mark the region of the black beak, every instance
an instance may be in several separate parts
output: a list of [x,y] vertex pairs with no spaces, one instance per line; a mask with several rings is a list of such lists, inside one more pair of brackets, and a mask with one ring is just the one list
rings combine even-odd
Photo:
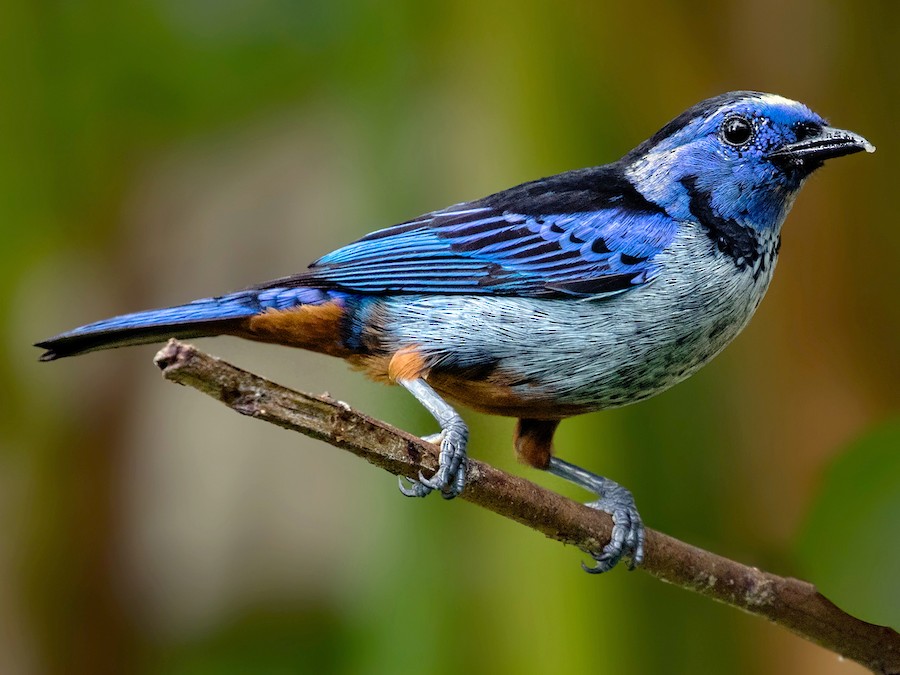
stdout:
[[782,147],[769,153],[767,158],[781,162],[786,162],[797,165],[818,166],[825,160],[864,151],[871,153],[875,151],[875,147],[861,136],[849,131],[823,126],[818,133]]

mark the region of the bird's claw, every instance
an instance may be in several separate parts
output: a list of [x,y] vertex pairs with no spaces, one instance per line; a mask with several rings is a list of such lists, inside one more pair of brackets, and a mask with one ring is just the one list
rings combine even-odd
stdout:
[[596,564],[591,567],[582,563],[584,570],[593,574],[609,571],[624,557],[629,558],[628,569],[633,570],[642,563],[644,555],[645,530],[631,494],[626,488],[616,485],[597,500],[586,506],[611,514],[614,524],[611,538],[600,553],[590,553]]
[[431,488],[426,486],[421,482],[407,479],[401,476],[398,481],[400,493],[408,497],[426,497],[432,490]]
[[433,491],[438,491],[444,499],[451,499],[457,497],[462,491],[465,485],[467,462],[466,450],[467,434],[464,427],[457,429],[451,427],[437,434],[423,438],[427,442],[440,443],[439,468],[430,478],[425,477],[420,471],[417,480],[409,479],[409,485],[404,484],[404,478],[400,479],[400,492],[409,497],[425,497]]
[[573,483],[599,496],[596,501],[588,503],[588,507],[608,513],[613,518],[613,529],[610,540],[599,553],[586,551],[596,561],[593,567],[582,564],[585,571],[595,574],[610,571],[624,556],[629,559],[629,569],[633,570],[643,562],[645,531],[631,492],[614,481],[590,472],[556,457],[551,457],[546,470]]

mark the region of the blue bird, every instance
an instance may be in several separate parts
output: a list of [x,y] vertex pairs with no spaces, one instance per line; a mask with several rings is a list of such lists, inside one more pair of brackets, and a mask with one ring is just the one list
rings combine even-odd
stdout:
[[403,385],[435,418],[442,432],[429,440],[440,443],[439,470],[400,488],[408,496],[423,497],[435,490],[450,499],[465,487],[468,429],[448,399],[487,413],[519,418],[513,443],[522,462],[577,483],[599,497],[589,505],[613,515],[613,536],[589,571],[606,572],[625,556],[633,569],[643,558],[644,529],[631,492],[609,479],[589,472],[553,456],[551,440],[560,421],[569,416],[624,405],[650,397],[683,380],[719,353],[745,327],[767,290],[778,255],[781,226],[803,182],[828,159],[875,149],[864,137],[832,127],[803,104],[770,94],[740,90],[705,100],[687,110],[616,162],[532,181],[471,202],[461,203],[373,233],[317,260],[304,272],[237,292],[164,309],[139,312],[92,323],[38,343],[45,361],[101,349],[179,338],[226,335],[302,348],[340,357],[377,380]]

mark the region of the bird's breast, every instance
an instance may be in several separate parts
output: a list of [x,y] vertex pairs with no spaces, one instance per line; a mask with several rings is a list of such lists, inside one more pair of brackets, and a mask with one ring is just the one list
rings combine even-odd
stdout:
[[686,224],[659,260],[662,272],[651,284],[611,297],[594,300],[451,295],[414,295],[383,298],[373,310],[366,327],[367,342],[385,357],[413,346],[429,379],[437,389],[478,409],[501,414],[548,419],[630,403],[652,396],[690,375],[722,350],[748,322],[767,289],[775,261],[774,250],[761,257],[766,263],[760,267],[739,269],[697,225]]

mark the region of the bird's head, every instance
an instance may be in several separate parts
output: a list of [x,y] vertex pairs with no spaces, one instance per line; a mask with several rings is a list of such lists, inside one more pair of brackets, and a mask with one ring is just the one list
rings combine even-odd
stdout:
[[675,218],[691,218],[691,200],[702,199],[717,215],[762,230],[779,228],[803,182],[828,159],[863,151],[872,152],[876,149],[864,138],[854,133],[830,127],[824,119],[802,104],[779,96],[757,92],[742,91],[724,94],[701,102],[684,112],[623,158],[626,174],[644,196],[662,206]]

